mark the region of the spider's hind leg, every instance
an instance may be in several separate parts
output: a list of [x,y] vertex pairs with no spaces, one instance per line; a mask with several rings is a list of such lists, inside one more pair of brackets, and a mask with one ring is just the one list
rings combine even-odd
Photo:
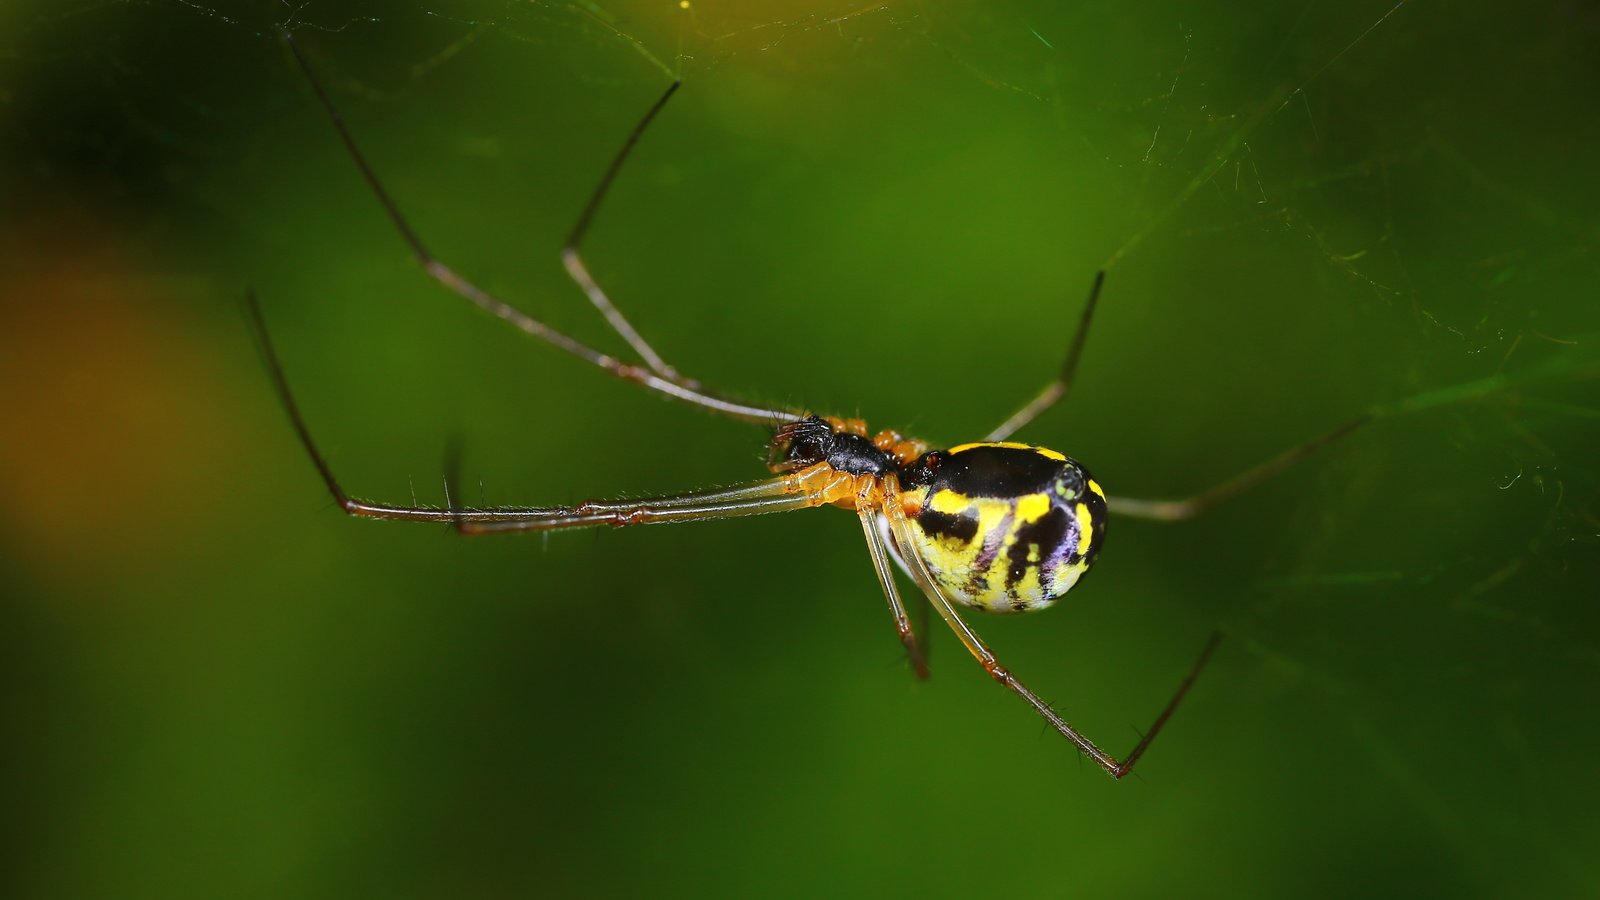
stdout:
[[1228,499],[1284,471],[1321,449],[1341,439],[1372,421],[1376,416],[1372,413],[1364,413],[1325,433],[1293,447],[1256,466],[1205,490],[1181,499],[1153,500],[1112,496],[1107,499],[1108,510],[1117,515],[1167,522],[1183,521],[1198,515]]

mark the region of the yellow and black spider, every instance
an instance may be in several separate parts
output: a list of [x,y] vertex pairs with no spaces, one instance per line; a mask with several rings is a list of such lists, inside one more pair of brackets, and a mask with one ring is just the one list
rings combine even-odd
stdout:
[[579,249],[596,211],[637,141],[680,85],[673,82],[631,131],[582,211],[561,255],[568,273],[643,363],[627,363],[554,330],[483,290],[431,255],[384,189],[291,35],[285,40],[353,160],[389,218],[428,274],[451,291],[520,329],[610,374],[726,417],[772,426],[767,465],[777,477],[733,487],[627,501],[589,501],[573,507],[428,507],[382,504],[353,498],[341,487],[313,440],[292,396],[256,303],[249,307],[275,389],[328,490],[345,513],[362,517],[451,523],[464,535],[681,522],[780,512],[829,505],[855,510],[898,633],[919,678],[927,675],[924,653],[896,586],[896,563],[991,677],[1022,698],[1057,731],[1116,779],[1127,774],[1176,708],[1220,638],[1213,634],[1178,690],[1137,744],[1120,762],[1081,734],[1007,670],[958,612],[957,606],[989,613],[1024,612],[1048,608],[1068,592],[1092,565],[1104,543],[1108,513],[1168,521],[1182,520],[1277,472],[1370,419],[1365,415],[1200,494],[1181,500],[1155,501],[1109,497],[1081,464],[1053,450],[1007,440],[1068,393],[1103,281],[1097,274],[1061,372],[1042,391],[981,441],[938,450],[889,429],[872,434],[861,420],[819,416],[797,410],[757,407],[728,399],[672,368],[636,331],[589,274]]

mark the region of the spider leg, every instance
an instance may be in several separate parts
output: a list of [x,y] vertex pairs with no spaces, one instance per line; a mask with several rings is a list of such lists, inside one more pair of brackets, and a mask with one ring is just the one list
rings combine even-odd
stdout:
[[570,234],[562,251],[562,260],[566,271],[613,328],[658,375],[690,388],[698,387],[698,383],[680,376],[639,333],[613,303],[591,275],[581,254],[581,245],[600,206],[627,159],[643,133],[681,85],[680,81],[674,80],[630,132],[588,200]]
[[349,515],[371,518],[452,523],[463,534],[478,534],[508,531],[543,531],[606,525],[617,527],[641,524],[681,522],[790,511],[822,505],[840,497],[840,491],[854,484],[853,479],[822,463],[776,478],[740,486],[636,500],[592,501],[570,507],[467,507],[455,502],[455,462],[446,461],[447,502],[445,508],[377,503],[353,497],[343,489],[315,443],[293,396],[253,294],[247,295],[246,304],[255,335],[276,394],[307,453],[335,502]]
[[1195,663],[1163,710],[1131,751],[1120,761],[1104,751],[1069,724],[1051,707],[1030,690],[1002,664],[972,628],[959,616],[952,603],[938,588],[920,557],[908,550],[914,546],[909,523],[900,504],[897,488],[886,478],[888,496],[884,509],[899,551],[914,579],[942,618],[992,678],[1021,698],[1059,733],[1114,778],[1119,780],[1131,770],[1163,728],[1192,686],[1220,640],[1220,633],[1212,633]]
[[931,604],[924,593],[919,590],[913,597],[913,623],[916,633],[924,636],[920,644],[923,660],[925,666],[931,664],[931,646],[930,627],[932,612]]
[[882,528],[883,513],[865,502],[858,502],[857,507],[874,567],[887,600],[900,641],[904,646],[915,675],[920,679],[929,678],[926,656],[897,589]]
[[1076,369],[1083,352],[1089,328],[1104,281],[1105,271],[1100,269],[1096,274],[1067,355],[1058,376],[1044,387],[1038,394],[1004,422],[984,437],[983,441],[1001,441],[1007,439],[1065,397],[1071,387]]
[[[1182,499],[1156,500],[1108,497],[1108,509],[1118,515],[1162,521],[1179,521],[1190,518],[1235,495],[1282,472],[1319,449],[1338,440],[1375,418],[1375,414],[1369,412],[1352,419],[1333,430],[1292,448],[1265,462],[1204,491]],[[1097,272],[1067,356],[1059,375],[1018,411],[985,437],[985,441],[1005,440],[1064,398],[1070,390],[1104,280],[1105,271]]]
[[[615,376],[730,418],[764,424],[799,418],[791,411],[758,407],[728,400],[702,389],[698,382],[648,368],[629,364],[589,346],[533,318],[471,282],[432,255],[388,193],[355,142],[346,124],[292,35],[285,31],[282,37],[330,119],[340,139],[391,222],[429,276],[464,299],[527,333]],[[590,297],[607,317],[615,327],[621,316],[600,294],[601,300]],[[665,95],[635,132],[633,139],[665,100]],[[595,205],[609,182],[609,175],[590,205]],[[626,156],[627,146],[613,167]],[[578,238],[587,220],[583,220],[577,233]],[[630,325],[623,335],[626,339],[632,330]]]
[[718,519],[812,508],[828,502],[825,492],[801,480],[796,474],[727,489],[633,500],[609,501],[589,501],[574,507],[463,509],[446,511],[445,518],[454,522],[462,534],[473,535],[521,531],[545,531],[606,525],[617,527],[645,524],[661,524]]
[[1346,436],[1374,419],[1377,415],[1369,412],[1356,417],[1328,432],[1287,450],[1264,462],[1208,489],[1185,498],[1162,500],[1136,499],[1112,496],[1107,499],[1108,509],[1118,515],[1168,522],[1181,521],[1195,516],[1247,489],[1280,473],[1324,447]]
[[[920,590],[911,596],[909,613],[913,633],[922,637],[918,644],[924,668],[931,663],[930,623],[932,614],[930,602]],[[888,518],[884,515],[878,515],[875,520],[880,540],[886,548],[890,559],[908,579],[914,579],[908,566],[902,558],[897,545],[891,533]]]

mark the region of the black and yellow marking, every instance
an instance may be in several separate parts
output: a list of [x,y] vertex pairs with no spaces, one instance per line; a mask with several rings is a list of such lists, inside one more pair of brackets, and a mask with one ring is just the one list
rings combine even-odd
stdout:
[[1031,611],[1048,607],[1071,588],[1094,561],[1104,538],[1106,515],[1105,493],[1080,464],[1055,451],[1016,442],[963,444],[944,452],[938,468],[920,489],[920,510],[912,519],[918,539],[918,550],[940,587],[953,599],[973,609],[999,613]]

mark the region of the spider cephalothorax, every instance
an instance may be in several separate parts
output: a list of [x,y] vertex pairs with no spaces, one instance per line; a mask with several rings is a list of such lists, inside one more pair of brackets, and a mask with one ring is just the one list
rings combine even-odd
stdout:
[[807,415],[784,424],[776,430],[769,445],[768,464],[774,472],[789,472],[819,463],[826,463],[835,470],[849,475],[881,477],[904,469],[927,452],[925,442],[906,438],[897,432],[886,430],[869,436],[864,420]]
[[895,462],[886,452],[871,441],[860,431],[847,429],[847,423],[836,419],[831,421],[817,416],[808,416],[779,427],[769,446],[769,467],[776,472],[788,472],[819,463],[826,463],[837,471],[852,475],[868,475],[879,477],[895,469]]

